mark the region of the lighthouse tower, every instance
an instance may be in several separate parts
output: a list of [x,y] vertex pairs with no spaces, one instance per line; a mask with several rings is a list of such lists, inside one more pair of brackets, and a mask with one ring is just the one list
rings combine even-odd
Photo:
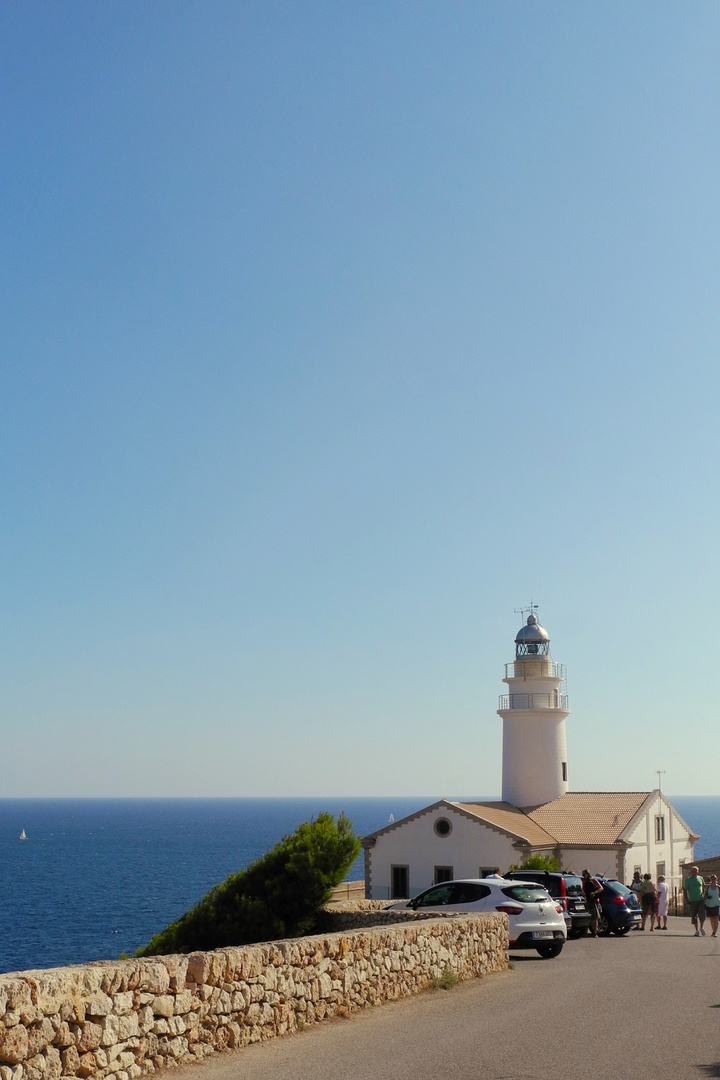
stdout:
[[561,693],[565,679],[565,666],[551,661],[549,636],[532,611],[515,638],[515,661],[505,666],[504,682],[508,685],[508,693],[500,697],[498,713],[503,721],[502,800],[516,807],[532,807],[552,801],[568,792],[565,720],[569,712],[566,693]]

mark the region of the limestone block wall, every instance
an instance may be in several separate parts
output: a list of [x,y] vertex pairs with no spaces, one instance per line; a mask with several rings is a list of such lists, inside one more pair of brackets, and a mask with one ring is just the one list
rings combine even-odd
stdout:
[[163,1068],[197,1061],[215,1052],[294,1032],[320,1021],[425,990],[448,969],[464,980],[504,969],[507,965],[507,920],[503,914],[450,916],[195,954],[99,963],[0,976],[0,1080],[58,1080],[62,1078],[131,1080]]

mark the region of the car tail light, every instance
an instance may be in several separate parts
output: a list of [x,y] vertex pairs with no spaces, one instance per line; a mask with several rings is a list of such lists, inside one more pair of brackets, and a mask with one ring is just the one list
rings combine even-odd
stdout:
[[616,904],[620,905],[624,905],[625,903],[625,898],[621,896],[615,896],[612,901]]
[[563,914],[563,907],[559,905],[556,905],[555,909],[557,913]]
[[523,913],[523,908],[518,906],[507,904],[501,904],[503,905],[496,906],[496,910],[503,913],[517,915]]
[[[561,877],[560,882],[560,893],[561,897],[566,898],[567,896],[567,892],[566,885],[565,881],[563,877]],[[568,905],[566,900],[565,907]]]

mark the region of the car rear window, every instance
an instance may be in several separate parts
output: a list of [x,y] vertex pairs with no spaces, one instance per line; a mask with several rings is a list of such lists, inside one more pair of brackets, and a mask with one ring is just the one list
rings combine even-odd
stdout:
[[616,880],[606,881],[605,885],[614,892],[625,897],[632,895],[632,892],[622,883]]
[[542,886],[524,885],[514,885],[516,886],[505,887],[501,890],[503,894],[512,899],[527,903],[547,901],[551,899],[547,891]]
[[565,880],[566,891],[568,896],[583,897],[582,880],[578,877],[565,876],[564,880]]

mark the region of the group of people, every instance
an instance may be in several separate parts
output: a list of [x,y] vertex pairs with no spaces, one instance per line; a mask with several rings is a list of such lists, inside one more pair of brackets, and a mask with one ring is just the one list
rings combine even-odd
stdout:
[[[683,893],[689,909],[695,936],[705,936],[704,924],[706,917],[710,920],[712,937],[717,937],[720,920],[720,889],[717,876],[712,874],[707,884],[699,874],[697,866],[693,866],[683,884]],[[636,895],[640,903],[642,912],[642,920],[638,930],[644,930],[649,917],[650,930],[667,930],[668,888],[664,875],[658,875],[657,885],[653,882],[650,873],[641,876],[639,871],[635,871],[633,879],[629,887]]]
[[641,878],[640,871],[636,870],[629,888],[636,896],[640,904],[642,915],[641,924],[634,929],[644,931],[646,924],[649,918],[651,932],[655,930],[667,930],[667,924],[669,893],[669,889],[664,875],[660,874],[656,885],[652,880],[651,873],[645,873]]

